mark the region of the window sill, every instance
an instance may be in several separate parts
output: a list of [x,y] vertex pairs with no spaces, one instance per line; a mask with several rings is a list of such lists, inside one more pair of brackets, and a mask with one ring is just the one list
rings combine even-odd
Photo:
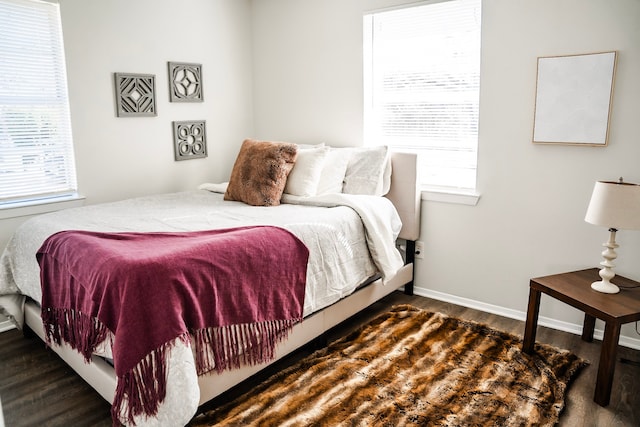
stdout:
[[82,206],[85,200],[85,196],[76,195],[72,196],[44,199],[35,201],[18,203],[4,206],[0,206],[0,220],[25,216],[41,214],[69,208]]
[[425,189],[427,188],[421,190],[421,200],[465,205],[476,206],[481,195],[472,190],[441,189]]

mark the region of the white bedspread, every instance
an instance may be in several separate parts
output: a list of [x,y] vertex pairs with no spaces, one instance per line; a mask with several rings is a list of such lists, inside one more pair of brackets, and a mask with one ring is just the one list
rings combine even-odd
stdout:
[[[159,195],[73,209],[42,215],[29,220],[19,227],[0,258],[0,309],[21,325],[24,294],[40,302],[41,295],[38,266],[34,255],[46,238],[56,232],[70,229],[112,232],[133,231],[191,231],[259,224],[280,226],[289,230],[302,240],[310,250],[304,310],[305,316],[331,304],[354,291],[358,285],[379,270],[384,279],[391,277],[404,263],[394,245],[401,226],[399,217],[390,201],[380,197],[367,196],[329,195],[311,198],[285,197],[282,205],[275,207],[253,207],[242,203],[223,201],[220,193],[200,190],[188,192]],[[195,413],[199,399],[195,369],[190,346],[175,345],[171,353],[169,362],[167,396],[156,418],[138,420],[140,425],[184,425]],[[208,189],[220,191],[222,187]]]

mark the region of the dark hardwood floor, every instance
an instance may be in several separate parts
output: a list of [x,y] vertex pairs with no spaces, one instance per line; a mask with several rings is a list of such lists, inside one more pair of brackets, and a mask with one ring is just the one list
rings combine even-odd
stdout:
[[[14,330],[0,334],[0,396],[4,413],[6,427],[35,426],[111,426],[110,406],[37,338],[24,338],[20,331]],[[618,353],[620,359],[617,363],[610,406],[604,408],[594,403],[593,396],[601,342],[586,343],[579,336],[546,328],[539,327],[537,337],[538,341],[571,350],[592,363],[582,371],[571,385],[567,396],[565,409],[558,425],[573,427],[582,426],[587,427],[640,426],[640,366],[626,361],[640,362],[640,351],[621,347]],[[329,333],[328,339],[333,340],[364,323],[395,304],[409,303],[418,307],[488,324],[493,327],[522,336],[524,329],[524,322],[417,296],[407,296],[399,292],[395,292]],[[311,350],[306,348],[297,355],[287,358],[283,363],[291,363]]]

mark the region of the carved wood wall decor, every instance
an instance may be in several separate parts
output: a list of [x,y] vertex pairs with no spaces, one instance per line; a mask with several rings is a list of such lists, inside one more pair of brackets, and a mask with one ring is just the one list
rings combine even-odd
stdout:
[[155,75],[149,74],[114,73],[114,80],[116,100],[116,113],[118,117],[137,116],[157,116],[155,90]]

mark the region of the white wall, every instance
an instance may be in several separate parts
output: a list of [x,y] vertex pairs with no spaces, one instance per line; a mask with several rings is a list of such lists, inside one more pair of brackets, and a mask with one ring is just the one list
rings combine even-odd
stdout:
[[[72,125],[80,192],[89,204],[148,194],[193,189],[202,182],[219,182],[227,179],[242,140],[253,133],[252,100],[251,19],[249,0],[112,0],[106,1],[60,0],[67,69]],[[157,117],[119,118],[115,115],[113,72],[156,74]],[[202,63],[204,103],[169,103],[168,61]],[[206,120],[209,157],[202,159],[174,161],[172,120]],[[4,247],[14,229],[28,217],[0,219],[0,246]]]
[[[252,129],[250,23],[250,2],[233,0],[113,0],[107,1],[61,0],[61,11],[67,59],[72,122],[77,158],[79,187],[90,203],[144,194],[190,189],[205,181],[227,176],[231,168],[226,157],[232,151],[234,156],[242,140]],[[114,105],[113,71],[156,74],[157,107],[158,117],[116,118]],[[204,103],[170,103],[167,72],[167,61],[202,63]],[[172,120],[206,120],[209,158],[174,162]]]
[[325,142],[337,146],[362,145],[362,17],[360,1],[328,0],[317,1],[307,0],[252,0],[253,17],[254,105],[254,122],[256,133],[261,138],[279,139],[303,143]]
[[[526,308],[529,278],[599,265],[602,242],[607,241],[608,231],[582,221],[595,180],[624,178],[628,181],[640,182],[640,146],[636,128],[640,109],[640,3],[636,0],[516,0],[484,0],[478,182],[481,199],[476,207],[423,201],[422,236],[426,246],[425,259],[417,262],[416,286],[425,294],[444,293],[445,297],[466,298],[476,305],[491,304],[501,311],[522,316]],[[358,145],[362,143],[362,12],[410,1],[396,0],[322,0],[262,0],[253,2],[254,95],[255,129],[259,136],[302,142],[323,141],[338,145]],[[619,55],[608,147],[547,146],[531,144],[532,135],[537,57],[542,56],[599,52],[617,50]],[[640,280],[640,232],[619,231],[618,273]],[[580,326],[582,314],[544,296],[540,315]],[[626,337],[639,338],[629,325],[622,330]]]

